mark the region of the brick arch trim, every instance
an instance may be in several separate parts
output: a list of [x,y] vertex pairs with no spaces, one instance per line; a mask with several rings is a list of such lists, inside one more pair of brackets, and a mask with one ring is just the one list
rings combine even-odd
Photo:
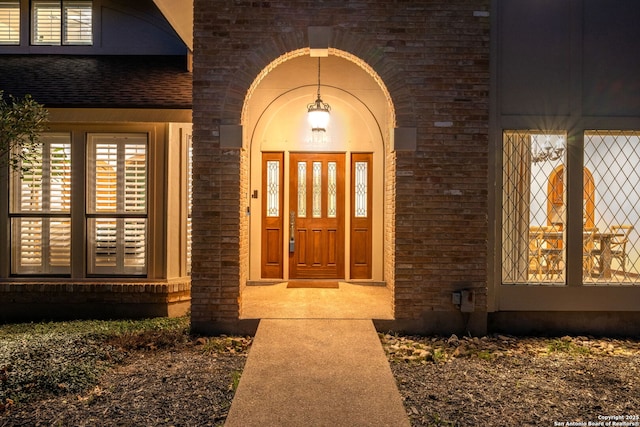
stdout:
[[[372,76],[384,93],[392,112],[392,125],[399,127],[415,127],[416,123],[414,107],[415,103],[409,89],[405,83],[400,67],[392,60],[386,57],[380,47],[376,47],[364,42],[354,35],[336,30],[328,53],[354,62]],[[224,108],[226,119],[231,123],[244,123],[245,109],[255,89],[266,75],[277,66],[293,58],[309,54],[309,47],[297,47],[293,48],[292,44],[308,44],[304,37],[290,37],[287,43],[264,43],[259,50],[246,59],[244,66],[245,72],[235,76],[234,84],[227,88]],[[242,88],[246,88],[246,92],[242,93]]]

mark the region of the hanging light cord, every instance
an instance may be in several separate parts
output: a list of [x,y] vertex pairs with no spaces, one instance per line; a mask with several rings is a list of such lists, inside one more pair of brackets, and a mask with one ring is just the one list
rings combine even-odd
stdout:
[[317,94],[317,98],[314,103],[308,104],[307,108],[309,113],[310,112],[316,111],[329,113],[331,107],[326,103],[322,101],[320,93],[321,86],[320,73],[320,58],[318,58],[318,75]]
[[320,97],[320,57],[318,57],[318,85],[317,92],[318,100],[322,99]]

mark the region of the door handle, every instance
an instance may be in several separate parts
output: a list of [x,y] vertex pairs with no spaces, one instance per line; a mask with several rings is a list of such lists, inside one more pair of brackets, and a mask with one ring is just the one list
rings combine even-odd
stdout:
[[295,211],[291,211],[290,214],[290,233],[289,248],[289,252],[292,253],[295,251]]

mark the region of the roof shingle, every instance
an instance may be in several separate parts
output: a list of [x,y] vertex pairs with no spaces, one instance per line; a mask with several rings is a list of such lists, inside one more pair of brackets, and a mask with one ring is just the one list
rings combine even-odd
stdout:
[[186,58],[182,56],[73,56],[51,55],[0,55],[0,90],[17,97],[29,94],[38,102],[49,108],[139,108],[192,109],[192,75],[186,68]]

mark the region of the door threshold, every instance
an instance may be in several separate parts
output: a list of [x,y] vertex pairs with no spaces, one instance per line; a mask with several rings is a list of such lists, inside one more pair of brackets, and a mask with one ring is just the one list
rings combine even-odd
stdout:
[[273,286],[281,284],[285,284],[290,281],[302,282],[303,281],[320,281],[324,280],[331,281],[337,281],[340,283],[347,283],[352,285],[365,286],[373,286],[386,287],[386,281],[375,281],[364,279],[361,280],[357,279],[260,279],[258,280],[250,280],[246,282],[246,286]]
[[272,286],[284,283],[286,283],[286,280],[280,279],[273,280],[269,279],[270,280],[250,280],[246,282],[246,286]]

